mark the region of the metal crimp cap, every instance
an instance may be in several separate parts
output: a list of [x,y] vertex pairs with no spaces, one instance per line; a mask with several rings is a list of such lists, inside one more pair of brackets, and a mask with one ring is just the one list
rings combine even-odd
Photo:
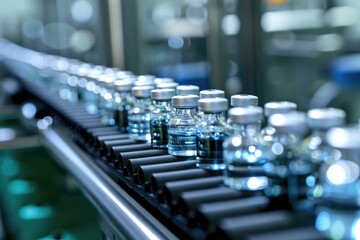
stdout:
[[199,95],[199,87],[194,85],[179,85],[181,86],[177,86],[176,90],[176,94],[179,95]]
[[273,114],[281,113],[285,113],[289,112],[296,111],[297,107],[297,106],[295,103],[286,101],[275,101],[273,102],[269,102],[264,105],[264,114],[267,118],[268,117]]
[[170,78],[156,78],[155,80],[154,78],[154,83],[157,84],[164,83],[175,82],[174,79]]
[[248,107],[237,107],[229,109],[228,114],[229,117],[232,123],[237,124],[243,124],[256,123],[262,120],[263,118],[263,110],[261,107],[255,106],[252,106]]
[[328,129],[334,127],[338,127],[344,125],[346,116],[345,111],[341,110],[342,109],[330,108],[315,108],[317,109],[312,109],[308,111],[307,116],[307,120],[309,127],[313,128]]
[[224,98],[206,98],[204,99],[200,99],[198,102],[199,110],[203,111],[204,112],[222,112],[227,110],[228,108],[228,100]]
[[123,80],[118,80],[114,82],[114,86],[117,91],[122,92],[126,92],[131,91],[131,90],[134,85],[134,81],[133,81],[129,79],[125,79]]
[[152,90],[155,88],[151,86],[136,86],[131,89],[131,91],[133,96],[141,98],[146,98],[151,96],[151,90]]
[[274,114],[270,116],[269,117],[268,121],[269,125],[275,128],[277,132],[283,133],[285,134],[296,133],[303,134],[305,133],[307,129],[306,120],[306,114],[302,112],[292,111],[294,112],[282,113]]
[[235,95],[231,96],[231,106],[236,107],[242,107],[257,106],[258,104],[258,97],[254,95],[242,94],[237,94],[239,95]]
[[179,84],[174,82],[170,82],[168,83],[160,83],[156,85],[156,88],[161,89],[173,89],[175,90]]
[[224,91],[216,89],[210,89],[206,90],[200,91],[200,97],[201,99],[206,98],[213,98],[217,97],[220,98],[224,98],[225,96],[225,95]]
[[336,127],[332,128],[327,132],[326,136],[326,140],[328,144],[332,147],[343,150],[350,150],[360,152],[360,129],[356,126],[347,126],[345,127]]
[[175,94],[175,90],[173,89],[153,89],[155,90],[151,90],[151,99],[156,100],[171,100],[172,98]]
[[199,96],[195,95],[179,95],[177,96],[173,96],[172,99],[172,103],[173,107],[178,108],[194,108],[198,106],[198,104]]

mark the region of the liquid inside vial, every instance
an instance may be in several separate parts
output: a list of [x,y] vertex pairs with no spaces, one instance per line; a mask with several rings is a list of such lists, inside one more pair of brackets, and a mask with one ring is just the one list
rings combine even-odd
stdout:
[[128,120],[129,138],[134,139],[141,141],[146,141],[150,142],[151,138],[150,131],[150,113],[143,113],[139,114],[131,114],[128,116]]
[[119,130],[123,132],[127,132],[128,124],[128,110],[124,109],[118,109],[114,111],[114,118],[115,124]]
[[159,119],[153,119],[151,122],[151,135],[152,137],[151,142],[153,147],[158,148],[167,148],[169,139],[168,136],[168,129],[167,122],[168,124],[168,119],[163,119],[157,120]]
[[248,147],[241,147],[229,149],[224,152],[224,158],[226,162],[226,168],[224,171],[224,184],[232,188],[239,190],[254,191],[258,190],[262,190],[268,187],[268,179],[262,166],[271,159],[269,154],[266,149],[261,146],[250,146]]
[[181,127],[183,128],[169,128],[168,132],[169,136],[169,142],[168,146],[169,152],[171,155],[180,156],[196,156],[196,128],[194,127],[187,128]]
[[214,170],[224,169],[225,167],[223,156],[223,142],[228,135],[221,133],[212,133],[208,134],[198,133],[197,136],[197,164],[196,162],[197,167]]

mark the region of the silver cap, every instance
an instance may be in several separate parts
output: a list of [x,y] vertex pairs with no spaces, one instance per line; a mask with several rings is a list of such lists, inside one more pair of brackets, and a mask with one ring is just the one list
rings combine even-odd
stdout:
[[210,89],[206,90],[200,91],[200,97],[201,99],[206,98],[213,98],[217,97],[220,98],[224,98],[225,96],[225,95],[224,91],[216,89]]
[[142,81],[150,81],[154,82],[154,80],[156,77],[152,75],[139,75],[137,78],[137,80]]
[[237,124],[242,124],[257,123],[263,119],[263,110],[261,107],[255,106],[251,106],[249,107],[240,107],[232,108],[228,111],[228,115],[232,123]]
[[289,112],[296,111],[297,107],[297,106],[295,103],[286,101],[276,101],[274,102],[269,102],[264,105],[264,114],[267,118],[268,117],[273,114],[281,113],[285,113]]
[[124,79],[130,77],[135,77],[133,78],[137,77],[130,71],[117,71],[116,74],[117,79]]
[[134,86],[134,82],[125,80],[118,80],[114,82],[114,86],[117,91],[122,92],[127,92],[131,91],[132,87]]
[[176,88],[176,94],[179,95],[199,95],[199,91],[200,91],[198,86],[192,85],[181,85]]
[[175,90],[179,84],[174,82],[170,82],[168,83],[160,83],[156,85],[156,88],[161,89],[173,89]]
[[105,86],[109,86],[109,87],[113,86],[114,82],[116,81],[116,77],[114,75],[104,74],[103,74],[98,77],[98,81],[99,83],[104,85]]
[[242,107],[257,106],[258,104],[258,97],[254,95],[242,94],[237,94],[239,95],[235,95],[231,96],[231,106],[236,107]]
[[173,89],[155,89],[151,91],[151,98],[154,100],[171,100],[172,98],[175,94],[175,90]]
[[137,80],[134,85],[137,86],[154,86],[155,88],[155,84],[154,82],[155,76],[151,75],[141,75],[137,77]]
[[327,129],[329,128],[342,126],[345,122],[345,119],[346,115],[344,111],[340,109],[332,108],[319,108],[315,109],[312,109],[308,111],[307,116],[307,120],[309,127],[314,128]]
[[306,122],[306,114],[302,112],[298,112],[294,111],[293,112],[283,113],[273,114],[269,117],[268,121],[269,125],[275,128],[277,132],[286,134],[291,133],[296,133],[303,134],[305,133],[307,129]]
[[224,98],[207,98],[203,99],[200,99],[198,102],[199,110],[203,111],[204,112],[214,112],[214,113],[226,111],[228,108],[228,100]]
[[155,89],[151,86],[134,86],[131,90],[133,96],[140,98],[147,98],[151,96],[151,90]]
[[175,82],[174,79],[170,78],[155,78],[154,81],[155,85],[156,84],[164,83]]
[[346,127],[336,127],[329,130],[326,135],[326,140],[329,145],[335,148],[343,150],[353,150],[360,151],[360,131],[358,127],[352,127],[348,126]]
[[178,108],[194,108],[198,106],[198,104],[199,96],[195,95],[179,95],[177,96],[173,96],[172,99],[172,103],[173,107]]

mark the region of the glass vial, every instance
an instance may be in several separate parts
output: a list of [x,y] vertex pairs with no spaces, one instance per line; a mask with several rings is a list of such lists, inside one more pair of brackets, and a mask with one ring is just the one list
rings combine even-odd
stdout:
[[116,81],[114,84],[115,90],[116,90],[116,94],[114,94],[114,110],[113,112],[114,116],[113,116],[115,123],[115,127],[122,132],[127,132],[128,124],[128,112],[132,107],[134,104],[134,102],[131,96],[131,90],[133,86],[135,79],[133,78],[124,78],[126,79]]
[[115,94],[116,92],[114,87],[114,83],[116,79],[114,75],[103,75],[99,78],[100,84],[100,86],[102,86],[99,97],[99,102],[98,111],[100,115],[101,122],[105,124],[113,125],[115,124],[114,113],[114,100]]
[[227,99],[223,98],[207,98],[205,99],[200,99],[198,103],[199,110],[204,112],[202,119],[196,124],[197,130],[196,142],[197,146],[197,155],[196,166],[200,168],[208,169],[213,170],[223,170],[225,166],[223,158],[223,143],[225,139],[228,135],[226,132],[226,121],[224,121],[224,113],[228,108],[228,103]]
[[226,166],[224,172],[224,184],[234,189],[248,191],[258,191],[266,189],[268,185],[268,179],[263,170],[263,165],[273,160],[273,156],[269,148],[262,143],[260,136],[261,121],[263,118],[263,111],[261,107],[253,106],[255,107],[237,108],[233,108],[228,111],[228,114],[233,124],[232,133],[229,138],[225,140],[223,145],[224,149],[224,158]]
[[150,113],[152,110],[151,97],[151,92],[154,88],[150,86],[136,86],[132,88],[132,95],[135,99],[134,101],[134,105],[128,112],[128,125],[129,138],[141,141],[146,141],[150,142],[151,138],[150,131]]
[[192,85],[181,85],[176,87],[176,95],[199,95],[199,91],[200,91],[198,86]]
[[341,155],[340,151],[328,145],[326,141],[326,135],[327,131],[331,128],[338,127],[342,126],[345,122],[345,118],[346,114],[343,110],[332,108],[320,108],[309,110],[307,114],[307,121],[308,125],[312,131],[311,135],[309,137],[305,142],[308,146],[311,152],[311,159],[315,167],[314,174],[316,178],[316,185],[313,192],[311,197],[315,199],[322,197],[323,190],[319,179],[321,171],[324,171],[325,168],[333,162],[340,159]]
[[98,84],[98,77],[102,74],[103,68],[100,66],[96,66],[88,72],[87,79],[86,87],[82,89],[82,93],[81,94],[83,97],[83,101],[85,105],[85,107],[88,113],[93,114],[97,114],[98,112],[97,100],[97,96],[100,92],[100,87]]
[[307,207],[309,207],[307,199],[308,195],[315,184],[315,178],[313,174],[313,165],[311,161],[310,152],[308,148],[303,142],[303,137],[307,130],[306,123],[306,114],[301,112],[289,112],[291,113],[275,114],[271,115],[268,121],[269,125],[275,129],[275,133],[270,143],[272,152],[276,158],[263,166],[269,179],[269,186],[266,190],[266,194],[273,199],[275,204],[279,204],[279,207],[288,207],[297,210],[302,210]]
[[150,118],[151,142],[153,148],[168,148],[168,124],[170,120],[175,116],[175,112],[173,110],[171,106],[171,100],[175,93],[175,89],[156,89],[151,91],[151,98],[153,101],[154,109],[152,110]]
[[[270,102],[265,104],[264,107],[264,114],[266,118],[269,118],[271,115],[279,113],[286,113],[294,111],[296,111],[297,107],[296,103],[284,101],[280,101],[278,102]],[[272,127],[268,125],[262,129],[261,132],[261,136],[264,141],[266,141],[271,142],[275,133],[275,128]]]
[[196,111],[198,104],[199,96],[195,95],[182,95],[178,96],[174,96],[172,99],[172,105],[175,109],[175,117],[170,120],[168,127],[169,141],[168,150],[171,155],[188,157],[191,156],[196,156],[196,123],[197,125]]

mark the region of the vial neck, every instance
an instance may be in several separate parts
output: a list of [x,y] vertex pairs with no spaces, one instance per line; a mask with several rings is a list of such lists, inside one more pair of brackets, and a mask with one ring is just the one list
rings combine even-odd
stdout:
[[204,112],[204,114],[202,116],[202,120],[213,122],[220,121],[224,120],[224,112],[220,112],[214,113]]
[[176,115],[179,116],[185,116],[194,117],[196,114],[196,108],[185,108],[187,109],[181,108],[176,108]]
[[233,134],[238,135],[240,135],[256,139],[260,138],[259,137],[261,125],[259,121],[258,123],[239,124],[233,124],[232,127]]
[[169,108],[170,110],[171,106],[171,100],[153,100],[153,105],[157,108]]
[[310,137],[310,138],[317,137],[323,139],[321,140],[325,140],[327,131],[329,129],[313,129],[311,134]]
[[144,106],[151,105],[151,99],[149,98],[142,98],[136,97],[135,100],[135,105],[140,106]]

